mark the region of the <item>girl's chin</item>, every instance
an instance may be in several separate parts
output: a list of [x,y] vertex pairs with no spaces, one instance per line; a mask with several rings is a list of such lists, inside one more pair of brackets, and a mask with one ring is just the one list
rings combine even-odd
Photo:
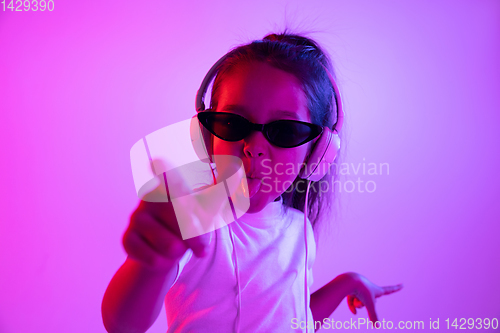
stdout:
[[248,211],[247,209],[247,213],[251,213],[250,214],[259,212],[260,211],[269,203],[275,200],[268,196],[264,196],[263,193],[258,192],[248,200],[250,200],[250,205]]

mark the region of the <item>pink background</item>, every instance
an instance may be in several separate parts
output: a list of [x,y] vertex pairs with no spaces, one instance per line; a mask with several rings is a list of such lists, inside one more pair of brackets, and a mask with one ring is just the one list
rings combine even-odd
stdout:
[[[194,115],[194,95],[208,68],[231,47],[260,37],[285,25],[318,32],[313,35],[330,51],[338,69],[339,84],[344,94],[347,119],[344,162],[361,165],[358,175],[345,175],[344,180],[374,181],[377,189],[372,193],[343,192],[338,219],[331,222],[330,232],[322,235],[315,268],[314,290],[344,271],[358,271],[379,285],[405,283],[403,291],[377,300],[378,317],[395,322],[423,320],[427,329],[430,318],[439,319],[443,331],[446,318],[500,318],[500,239],[500,130],[500,2],[496,0],[462,1],[280,1],[187,1],[180,5],[170,1],[56,1],[54,12],[0,12],[0,133],[1,137],[0,264],[0,333],[48,332],[104,332],[100,312],[101,298],[111,277],[126,257],[120,242],[130,214],[137,204],[128,151],[137,140],[160,128]],[[389,163],[390,175],[361,175],[363,163]],[[165,332],[167,327],[164,310],[149,332]],[[333,315],[336,320],[352,318],[344,301]],[[365,309],[356,316],[367,317]]]

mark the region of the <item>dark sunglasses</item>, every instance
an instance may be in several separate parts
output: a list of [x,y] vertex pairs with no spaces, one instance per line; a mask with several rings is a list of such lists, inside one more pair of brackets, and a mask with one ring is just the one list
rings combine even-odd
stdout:
[[322,133],[323,129],[321,126],[305,122],[293,120],[279,120],[271,122],[267,124],[254,124],[242,116],[232,113],[222,112],[204,111],[197,114],[198,119],[204,127],[214,135],[223,140],[228,141],[238,141],[243,139],[249,135],[254,130],[262,132],[268,141],[275,146],[283,148],[293,148],[304,144],[316,138]]

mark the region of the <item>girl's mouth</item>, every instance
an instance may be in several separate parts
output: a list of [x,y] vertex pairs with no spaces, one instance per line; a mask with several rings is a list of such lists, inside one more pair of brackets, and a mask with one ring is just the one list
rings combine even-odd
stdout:
[[247,177],[248,191],[248,193],[244,193],[246,197],[251,198],[259,191],[261,185],[262,179],[252,178]]

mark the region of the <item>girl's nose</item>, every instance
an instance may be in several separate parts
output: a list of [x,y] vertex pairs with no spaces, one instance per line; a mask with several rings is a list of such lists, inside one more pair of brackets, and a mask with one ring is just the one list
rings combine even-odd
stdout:
[[258,157],[263,156],[266,150],[266,146],[270,144],[269,143],[261,131],[252,131],[244,140],[244,152],[246,156],[251,157]]

